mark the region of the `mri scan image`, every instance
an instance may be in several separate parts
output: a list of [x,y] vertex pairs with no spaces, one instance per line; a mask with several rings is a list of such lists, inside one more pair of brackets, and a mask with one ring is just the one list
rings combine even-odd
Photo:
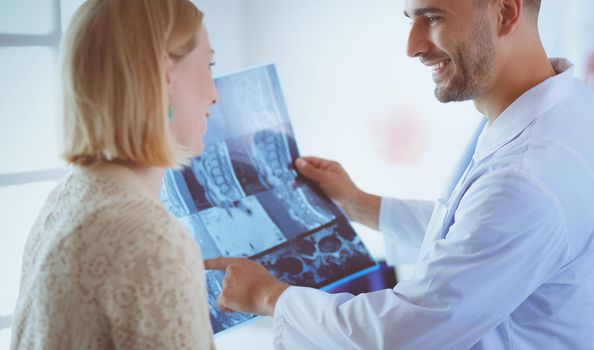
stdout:
[[[191,160],[188,166],[180,170],[170,170],[166,173],[161,192],[161,200],[173,215],[185,225],[199,246],[205,259],[220,257],[240,257],[252,259],[263,265],[276,277],[293,285],[321,288],[368,268],[376,264],[342,212],[313,185],[301,178],[292,166],[292,162],[299,154],[274,65],[266,65],[215,79],[220,102],[211,109],[203,154]],[[216,301],[221,290],[224,273],[219,271],[206,271],[211,322],[215,333],[231,329],[251,319],[254,315],[223,312],[217,308]]]

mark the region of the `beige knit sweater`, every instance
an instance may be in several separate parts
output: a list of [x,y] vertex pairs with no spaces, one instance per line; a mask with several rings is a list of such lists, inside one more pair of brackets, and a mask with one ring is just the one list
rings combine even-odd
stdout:
[[97,165],[90,167],[76,167],[51,193],[30,233],[24,253],[21,287],[13,321],[12,349],[214,349],[208,311],[202,259],[196,243],[184,228],[166,210],[157,199],[145,192],[130,170],[119,165]]

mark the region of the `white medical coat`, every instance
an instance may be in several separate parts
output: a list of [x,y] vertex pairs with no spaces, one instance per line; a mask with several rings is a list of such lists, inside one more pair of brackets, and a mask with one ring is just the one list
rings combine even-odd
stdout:
[[482,130],[471,160],[453,190],[435,203],[383,198],[380,211],[380,229],[386,235],[387,249],[392,260],[407,258],[402,252],[418,251],[415,271],[412,278],[398,283],[395,288],[355,296],[348,294],[330,294],[310,288],[290,287],[279,297],[274,314],[275,349],[337,350],[358,349],[412,349],[416,350],[447,349],[594,349],[594,94],[582,83],[573,78],[571,63],[560,59],[551,61],[558,74],[529,90],[507,108],[495,122]]

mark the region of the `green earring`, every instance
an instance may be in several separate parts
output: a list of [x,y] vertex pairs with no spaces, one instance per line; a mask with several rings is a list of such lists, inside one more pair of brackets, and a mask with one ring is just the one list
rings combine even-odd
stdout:
[[174,120],[174,110],[171,104],[170,106],[169,104],[168,109],[168,121],[171,122]]

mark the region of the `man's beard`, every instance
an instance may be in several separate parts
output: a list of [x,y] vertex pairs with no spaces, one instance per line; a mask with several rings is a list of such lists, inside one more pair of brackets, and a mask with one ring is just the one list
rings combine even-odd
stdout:
[[438,100],[443,103],[455,101],[464,101],[474,99],[482,94],[486,83],[490,77],[495,55],[495,48],[491,37],[489,24],[485,21],[479,20],[477,26],[473,29],[474,34],[471,39],[455,49],[451,62],[453,70],[451,80],[443,86],[436,86],[435,91],[435,95]]

